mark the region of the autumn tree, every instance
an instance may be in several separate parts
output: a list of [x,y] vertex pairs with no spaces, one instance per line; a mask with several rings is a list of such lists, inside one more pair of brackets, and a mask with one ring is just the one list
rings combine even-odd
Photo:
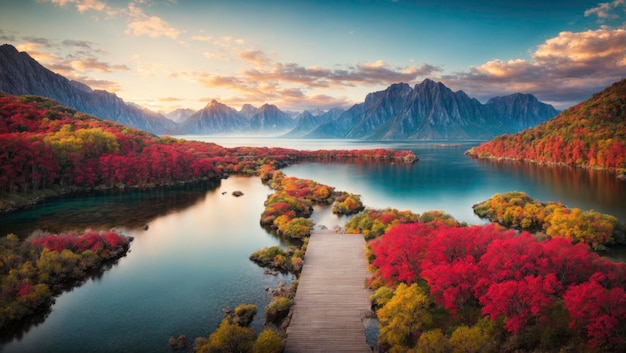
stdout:
[[384,345],[407,349],[413,347],[416,343],[421,333],[428,330],[433,320],[432,316],[429,310],[432,303],[429,298],[417,284],[413,284],[409,286],[401,282],[396,288],[393,298],[383,307],[378,311],[377,315],[381,326],[380,331],[379,342]]

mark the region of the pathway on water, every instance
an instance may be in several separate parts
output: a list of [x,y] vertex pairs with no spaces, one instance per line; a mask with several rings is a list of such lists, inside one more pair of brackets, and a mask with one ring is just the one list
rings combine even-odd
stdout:
[[370,292],[365,287],[365,280],[369,275],[365,253],[365,240],[361,234],[339,234],[332,231],[314,231],[311,236],[304,260],[304,264],[296,294],[292,319],[287,331],[286,353],[327,352],[372,352],[366,341],[364,321],[371,311]]

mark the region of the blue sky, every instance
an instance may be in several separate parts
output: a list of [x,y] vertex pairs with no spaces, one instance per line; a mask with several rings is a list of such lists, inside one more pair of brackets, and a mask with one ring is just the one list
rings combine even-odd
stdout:
[[562,109],[587,98],[593,93],[626,76],[626,6],[623,0],[605,2],[573,0],[567,1],[506,1],[338,0],[334,1],[152,0],[0,0],[0,43],[9,43],[28,53],[51,70],[96,88],[114,92],[127,101],[164,111],[183,107],[199,109],[214,99],[238,109],[246,102],[257,106],[270,102],[285,110],[326,109],[336,106],[346,107],[362,101],[367,93],[384,89],[392,83],[405,82],[414,85],[426,78],[440,81],[455,90],[462,90],[483,102],[490,97],[518,92],[529,93]]

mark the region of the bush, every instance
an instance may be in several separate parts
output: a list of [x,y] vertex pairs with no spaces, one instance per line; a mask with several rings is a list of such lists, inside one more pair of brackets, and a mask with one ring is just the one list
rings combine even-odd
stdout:
[[289,312],[289,310],[294,304],[293,300],[285,297],[277,297],[269,304],[265,307],[266,321],[271,322],[277,322],[281,320],[287,316]]

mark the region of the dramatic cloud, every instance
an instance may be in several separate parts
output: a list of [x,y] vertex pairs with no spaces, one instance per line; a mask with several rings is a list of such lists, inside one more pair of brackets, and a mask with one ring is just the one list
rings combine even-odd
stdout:
[[610,18],[613,19],[619,18],[619,15],[609,13],[616,8],[623,7],[625,3],[625,0],[616,0],[612,2],[599,3],[597,7],[586,10],[584,13],[585,17],[595,15],[601,20]]
[[257,68],[245,71],[244,76],[246,80],[285,82],[302,85],[311,88],[331,88],[352,87],[357,84],[370,86],[383,85],[399,82],[409,82],[419,78],[433,75],[442,69],[431,65],[424,65],[420,67],[392,67],[382,61],[361,64],[345,69],[329,69],[316,66],[306,67],[293,63],[275,63],[267,68]]
[[453,87],[465,90],[471,94],[483,99],[493,96],[493,92],[498,92],[502,95],[518,92],[531,92],[541,99],[555,104],[558,108],[562,109],[581,101],[612,83],[623,79],[626,75],[626,28],[603,28],[581,32],[562,32],[556,37],[548,39],[536,49],[529,60],[518,59],[506,61],[498,60],[490,61],[477,67],[473,67],[467,72],[442,76],[443,81]]
[[180,35],[181,31],[169,25],[167,22],[156,16],[149,16],[142,12],[144,11],[131,2],[128,7],[129,17],[129,22],[126,30],[126,34],[137,36],[147,36],[153,38],[157,38],[163,36],[175,39]]
[[254,49],[246,50],[236,50],[239,59],[254,65],[253,69],[241,69],[238,74],[222,75],[205,72],[179,72],[173,76],[197,82],[208,88],[222,91],[226,90],[232,93],[233,97],[222,97],[217,100],[232,106],[248,103],[259,105],[266,103],[271,103],[285,109],[306,109],[317,108],[326,109],[339,106],[346,107],[355,103],[344,97],[334,98],[329,95],[320,94],[319,89],[337,92],[358,86],[386,86],[400,81],[407,82],[430,76],[441,71],[440,68],[430,65],[399,67],[392,66],[382,61],[358,64],[348,68],[331,69],[318,66],[305,67],[295,63],[272,62],[270,57],[262,51]]

